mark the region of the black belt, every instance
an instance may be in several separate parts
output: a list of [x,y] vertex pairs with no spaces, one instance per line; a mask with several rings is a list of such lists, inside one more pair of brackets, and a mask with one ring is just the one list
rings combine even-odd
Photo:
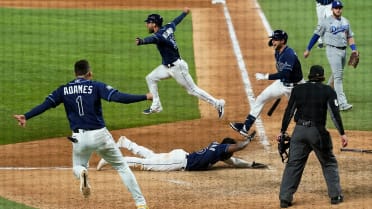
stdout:
[[307,127],[312,127],[317,125],[312,121],[308,120],[304,120],[300,119],[295,123],[298,125],[304,126]]
[[297,85],[299,83],[287,83],[283,82],[283,85],[287,87],[293,87]]
[[347,47],[346,46],[342,47],[332,46],[334,45],[328,45],[328,46],[342,50],[345,50]]
[[181,58],[179,58],[173,62],[169,64],[164,64],[164,66],[166,66],[168,68],[174,67],[176,65],[174,63],[179,60],[181,60]]
[[[74,133],[79,133],[79,130],[85,131],[89,131],[96,130],[98,129],[76,129],[72,130],[73,132]],[[100,128],[99,127],[99,129],[100,129]]]
[[173,64],[174,63],[165,65],[168,69],[169,68],[176,66]]
[[332,3],[334,1],[316,1],[320,4],[323,5],[327,5]]

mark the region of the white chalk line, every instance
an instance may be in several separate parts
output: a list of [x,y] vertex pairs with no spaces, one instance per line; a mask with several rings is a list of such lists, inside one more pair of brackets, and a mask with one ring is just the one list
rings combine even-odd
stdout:
[[0,167],[0,170],[72,170],[72,168],[70,167]]

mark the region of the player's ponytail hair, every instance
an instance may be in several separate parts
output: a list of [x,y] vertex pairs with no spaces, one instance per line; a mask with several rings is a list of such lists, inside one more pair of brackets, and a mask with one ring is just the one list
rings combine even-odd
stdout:
[[80,60],[76,62],[74,67],[75,75],[78,76],[85,75],[89,72],[90,68],[89,64],[87,60]]

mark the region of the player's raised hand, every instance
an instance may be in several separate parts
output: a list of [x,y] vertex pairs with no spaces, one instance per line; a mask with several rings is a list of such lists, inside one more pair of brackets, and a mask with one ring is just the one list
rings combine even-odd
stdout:
[[184,13],[188,14],[190,11],[191,10],[187,7],[186,6],[183,10]]
[[27,126],[26,125],[26,119],[24,115],[14,115],[13,117],[17,120],[19,125],[23,127]]

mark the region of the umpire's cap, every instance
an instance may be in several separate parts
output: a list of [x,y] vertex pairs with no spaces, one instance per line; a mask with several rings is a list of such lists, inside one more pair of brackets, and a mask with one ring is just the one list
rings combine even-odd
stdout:
[[145,21],[145,22],[150,23],[154,23],[158,26],[161,27],[163,22],[163,18],[158,14],[150,14]]
[[269,36],[270,40],[269,40],[268,44],[271,48],[272,44],[272,40],[284,40],[285,42],[286,43],[288,39],[288,36],[286,32],[282,30],[277,30],[273,31],[273,32],[271,36]]
[[333,1],[332,4],[332,8],[343,8],[343,5],[341,1],[337,0],[335,1]]
[[322,66],[318,65],[315,65],[311,66],[309,75],[308,76],[309,81],[311,81],[320,82],[325,80],[324,75],[324,68]]

